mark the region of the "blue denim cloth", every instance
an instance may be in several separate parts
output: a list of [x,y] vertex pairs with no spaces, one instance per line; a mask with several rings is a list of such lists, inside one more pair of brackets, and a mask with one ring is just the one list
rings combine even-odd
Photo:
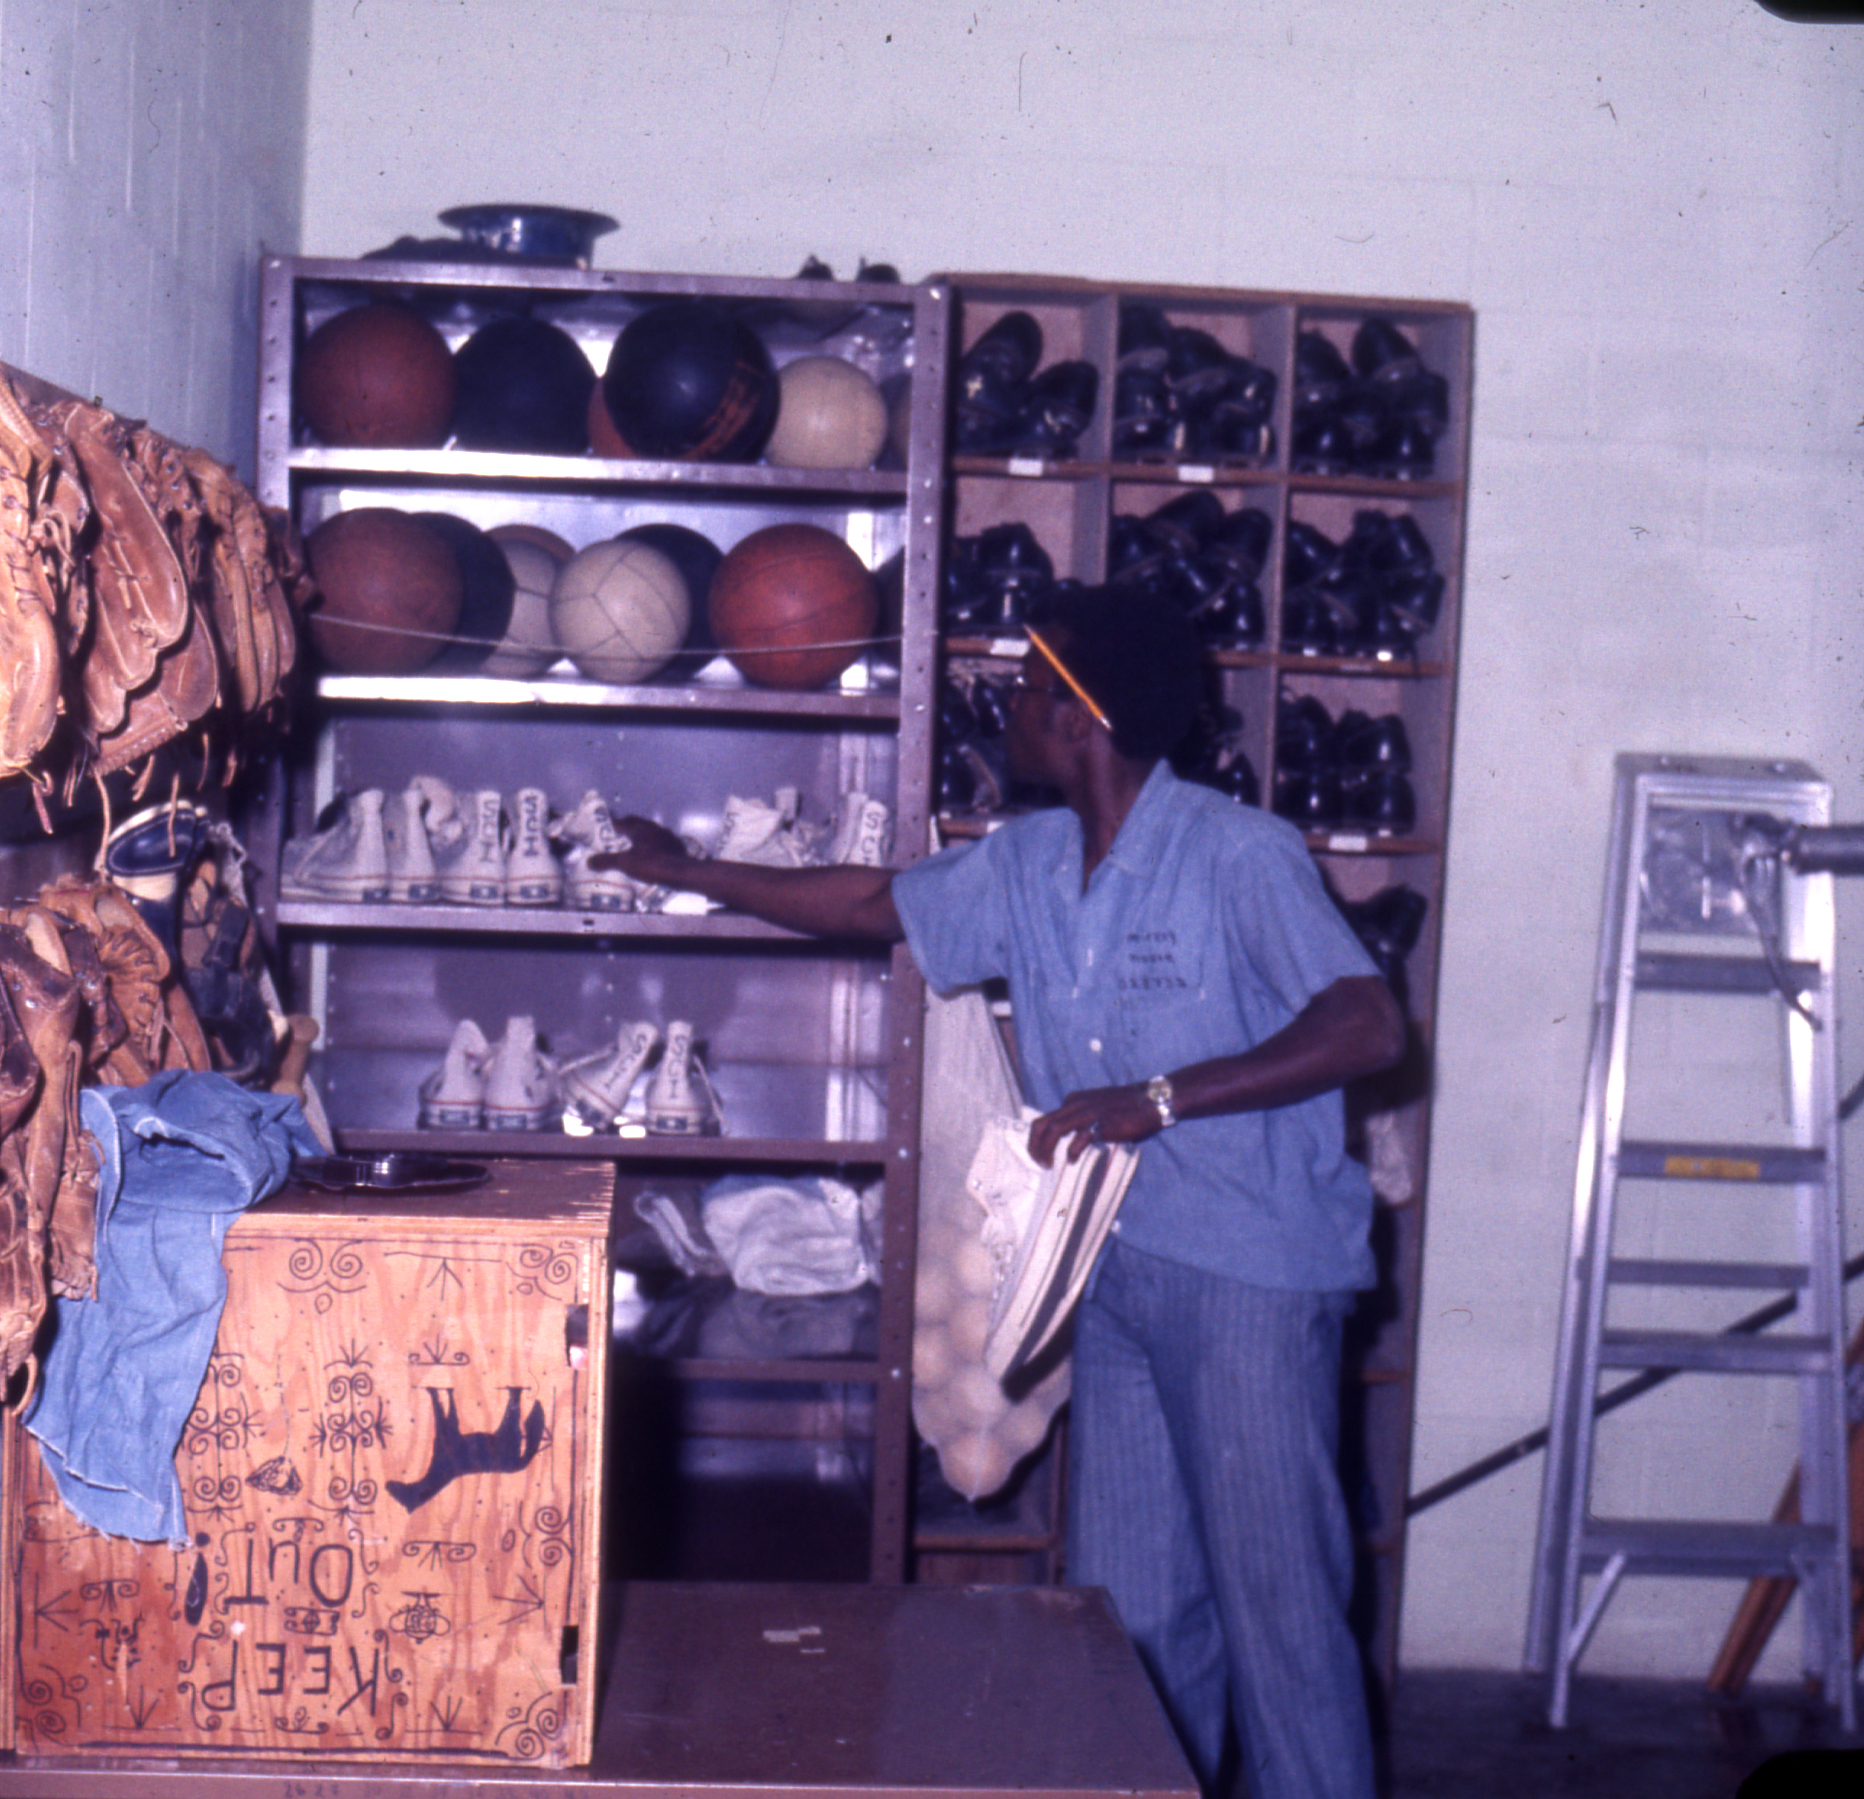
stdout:
[[1106,1587],[1156,1684],[1206,1794],[1215,1791],[1227,1715],[1234,1711],[1249,1799],[1372,1799],[1374,1775],[1362,1662],[1346,1616],[1354,1573],[1350,1528],[1336,1470],[1341,1327],[1351,1296],[1257,1289],[1141,1254],[1121,1240],[1108,1244],[1094,1292],[1076,1315],[1066,1556],[1071,1583]]
[[[1287,822],[1175,777],[1163,762],[1152,773],[1084,894],[1081,822],[1065,807],[1032,815],[898,872],[891,888],[916,963],[938,992],[999,975],[1008,977],[1025,1096],[1045,1111],[1077,1089],[1136,1082],[1198,1061],[1244,1051],[1276,1033],[1334,980],[1377,972],[1325,891],[1301,836]],[[1145,1142],[1116,1227],[1121,1239],[1153,1254],[1262,1286],[1325,1291],[1371,1286],[1375,1271],[1368,1243],[1373,1198],[1365,1169],[1345,1153],[1342,1096],[1332,1091],[1296,1105],[1185,1122]]]
[[111,1535],[181,1543],[188,1535],[174,1453],[212,1353],[227,1289],[221,1249],[236,1215],[284,1184],[294,1153],[320,1153],[296,1099],[249,1090],[219,1074],[169,1070],[134,1088],[88,1087],[81,1095],[83,1124],[99,1144],[95,1299],[54,1298],[56,1331],[43,1359],[40,1391],[27,1423],[66,1504],[84,1522]]

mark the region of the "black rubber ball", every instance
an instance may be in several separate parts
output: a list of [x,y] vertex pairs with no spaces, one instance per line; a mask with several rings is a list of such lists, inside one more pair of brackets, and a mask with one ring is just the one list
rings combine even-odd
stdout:
[[510,629],[516,586],[510,565],[497,542],[468,520],[447,513],[427,512],[414,515],[447,540],[458,562],[462,581],[462,606],[453,641],[440,651],[431,666],[436,672],[457,673],[479,668]]
[[762,453],[776,420],[780,394],[775,368],[761,339],[750,326],[713,302],[679,298],[657,304],[630,321],[617,338],[602,379],[604,395],[617,428],[639,457],[702,461],[753,461]]
[[579,455],[588,449],[587,422],[589,399],[596,377],[588,358],[568,332],[544,321],[523,316],[494,320],[471,335],[454,354],[458,390],[453,433],[459,447],[525,453]]
[[691,620],[681,658],[676,660],[679,671],[688,672],[711,657],[717,648],[710,631],[705,602],[714,576],[724,554],[711,540],[698,531],[671,522],[657,521],[633,527],[620,533],[621,538],[640,541],[668,556],[676,565],[686,585],[691,603]]

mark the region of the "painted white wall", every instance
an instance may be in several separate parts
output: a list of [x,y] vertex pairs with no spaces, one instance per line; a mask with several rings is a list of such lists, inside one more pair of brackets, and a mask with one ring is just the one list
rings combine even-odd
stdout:
[[84,395],[252,472],[255,409],[258,259],[262,251],[297,248],[309,51],[309,0],[0,0],[0,360]]
[[[1398,8],[1368,0],[1177,0],[1171,6],[1030,0],[886,6],[849,0],[315,0],[305,247],[340,256],[437,230],[435,212],[461,202],[517,198],[604,209],[623,223],[597,250],[606,266],[784,275],[814,252],[848,275],[863,255],[906,273],[980,268],[1471,301],[1478,316],[1469,540],[1415,1478],[1419,1488],[1545,1421],[1614,753],[1626,749],[1803,756],[1838,782],[1841,815],[1864,818],[1859,465],[1864,426],[1864,29],[1787,25],[1747,0],[1683,0],[1635,9],[1606,0],[1465,0]],[[1541,1464],[1536,1459],[1418,1519],[1411,1538],[1404,1647],[1411,1662],[1509,1666],[1519,1657]],[[1792,1454],[1772,1410],[1686,1400],[1673,1388],[1625,1416],[1613,1477],[1770,1504]],[[1669,1583],[1627,1592],[1607,1618],[1589,1667],[1703,1674],[1733,1606],[1730,1588]],[[1844,889],[1848,1015],[1864,1002],[1864,907]]]

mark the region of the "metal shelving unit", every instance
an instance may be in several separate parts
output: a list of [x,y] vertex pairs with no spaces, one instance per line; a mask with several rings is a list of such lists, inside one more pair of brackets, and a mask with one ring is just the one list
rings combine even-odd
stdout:
[[[587,788],[701,837],[716,829],[725,797],[800,786],[809,818],[823,820],[849,785],[880,795],[894,807],[896,859],[910,859],[927,842],[948,288],[755,281],[523,265],[269,258],[263,267],[258,493],[311,529],[337,511],[366,504],[451,512],[483,527],[518,520],[544,526],[579,548],[642,522],[667,521],[701,531],[723,550],[768,523],[815,522],[845,538],[871,567],[901,558],[897,631],[826,691],[790,694],[751,687],[719,660],[685,679],[611,688],[560,668],[529,682],[463,675],[321,675],[305,706],[313,731],[278,803],[277,836],[303,833],[335,795],[432,773],[461,788],[540,786],[564,810]],[[902,947],[817,943],[732,915],[590,914],[569,908],[360,905],[271,901],[266,922],[286,947],[298,1005],[316,1010],[324,1033],[312,1068],[345,1148],[611,1159],[625,1197],[643,1180],[815,1169],[884,1188],[883,1266],[874,1354],[669,1359],[659,1372],[696,1390],[817,1383],[854,1390],[872,1431],[851,1462],[868,1468],[869,1575],[895,1581],[906,1573],[911,1454],[910,1389],[921,985]],[[334,313],[371,298],[394,298],[422,310],[455,346],[489,318],[529,312],[569,331],[600,371],[618,331],[645,306],[672,296],[709,297],[751,317],[779,366],[798,354],[842,354],[897,395],[898,445],[876,470],[827,471],[470,451],[337,449],[314,442],[293,413],[294,365],[308,334]],[[621,1018],[693,1019],[708,1042],[708,1071],[725,1096],[724,1135],[702,1138],[416,1130],[415,1089],[459,1016],[477,1016],[490,1034],[516,1013],[531,1014],[562,1052],[600,1048]]]

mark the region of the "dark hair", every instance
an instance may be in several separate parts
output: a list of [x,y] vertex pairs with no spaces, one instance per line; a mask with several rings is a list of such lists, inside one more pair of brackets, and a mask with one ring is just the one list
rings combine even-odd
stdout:
[[1103,586],[1077,590],[1060,598],[1051,616],[1053,624],[1067,635],[1062,659],[1110,721],[1114,748],[1131,760],[1152,761],[1168,755],[1185,738],[1204,699],[1201,642],[1189,620],[1172,605],[1151,599],[1130,588]]

